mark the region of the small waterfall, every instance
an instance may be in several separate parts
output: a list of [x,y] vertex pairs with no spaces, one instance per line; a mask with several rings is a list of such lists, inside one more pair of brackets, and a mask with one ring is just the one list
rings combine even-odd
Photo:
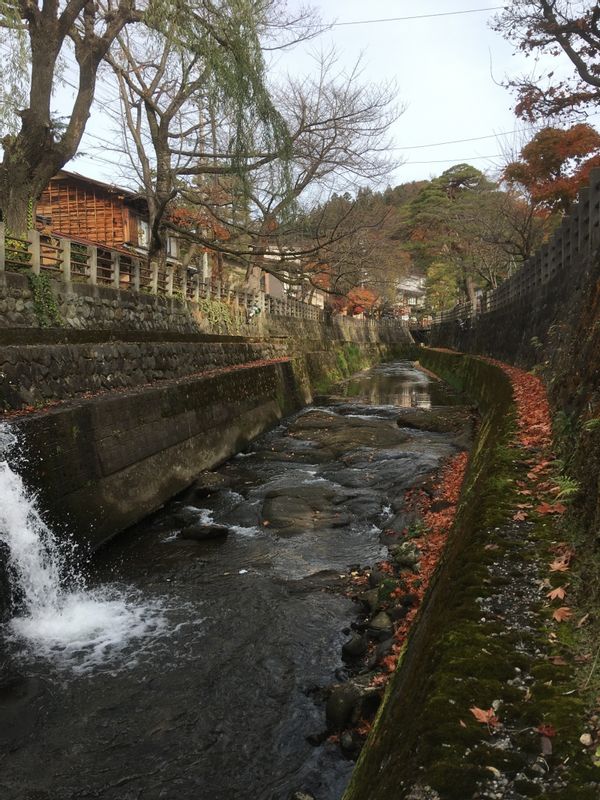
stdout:
[[8,567],[12,590],[18,599],[18,612],[4,627],[9,638],[23,645],[28,652],[53,660],[59,665],[83,671],[112,659],[115,654],[121,652],[133,638],[143,638],[156,632],[162,625],[162,615],[158,604],[143,606],[131,590],[110,586],[94,589],[87,588],[83,575],[70,565],[55,536],[40,516],[34,495],[27,490],[20,475],[11,468],[9,460],[16,450],[16,438],[6,425],[0,425],[0,540],[8,556]]

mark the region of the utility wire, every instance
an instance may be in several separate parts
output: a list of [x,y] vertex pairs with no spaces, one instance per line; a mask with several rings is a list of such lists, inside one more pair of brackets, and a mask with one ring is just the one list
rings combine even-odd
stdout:
[[462,15],[476,13],[499,10],[503,10],[505,6],[498,6],[494,7],[490,7],[474,9],[453,11],[398,17],[358,20],[337,22],[332,23],[330,27],[335,27],[372,24],[390,22],[406,21],[423,19]]
[[515,129],[515,130],[468,138],[438,142],[426,144],[407,146],[395,146],[389,149],[398,150],[411,150],[450,145],[460,143],[477,141],[494,138],[500,136],[504,136],[527,132],[527,129]]
[[453,158],[440,160],[424,161],[408,161],[404,162],[399,166],[416,165],[425,165],[443,163],[467,163],[476,160],[490,160],[496,158],[502,158],[503,154],[492,154],[494,155],[482,156],[472,156],[465,158]]

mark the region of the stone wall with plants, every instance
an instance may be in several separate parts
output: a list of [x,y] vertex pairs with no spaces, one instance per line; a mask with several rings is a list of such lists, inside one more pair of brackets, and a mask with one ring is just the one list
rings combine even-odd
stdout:
[[209,298],[185,302],[178,296],[157,295],[77,282],[67,283],[52,279],[46,272],[39,275],[27,270],[19,273],[0,271],[0,332],[12,329],[54,329],[106,331],[113,333],[161,331],[180,334],[202,333],[254,337],[284,337],[302,341],[324,338],[360,342],[411,340],[408,329],[392,321],[379,322],[339,317],[323,322],[292,316],[286,317],[262,312],[249,319],[245,309],[234,302],[227,302],[223,299]]
[[173,298],[154,296],[140,292],[127,292],[108,287],[92,286],[81,283],[66,284],[53,280],[46,274],[35,275],[29,270],[22,273],[0,272],[0,328],[48,328],[63,327],[79,329],[147,331],[162,330],[184,333],[198,333],[199,327],[188,306]]

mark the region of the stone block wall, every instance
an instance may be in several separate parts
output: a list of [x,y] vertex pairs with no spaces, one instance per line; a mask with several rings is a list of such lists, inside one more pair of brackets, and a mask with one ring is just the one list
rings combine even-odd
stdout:
[[[57,281],[50,281],[51,290],[62,327],[78,329],[144,331],[167,331],[183,333],[197,333],[199,328],[189,306],[180,302],[175,298],[145,294],[141,292],[123,291],[109,287],[93,286],[82,283],[65,283]],[[33,286],[27,273],[1,272],[0,273],[0,328],[43,328],[40,311],[36,306]]]
[[45,344],[16,344],[0,347],[0,410],[15,409],[43,404],[54,400],[63,400],[87,393],[130,389],[159,381],[180,378],[208,370],[266,359],[275,359],[287,355],[287,347],[278,340],[260,342],[240,341],[207,341],[197,335],[188,341],[113,341],[81,342],[73,341]]

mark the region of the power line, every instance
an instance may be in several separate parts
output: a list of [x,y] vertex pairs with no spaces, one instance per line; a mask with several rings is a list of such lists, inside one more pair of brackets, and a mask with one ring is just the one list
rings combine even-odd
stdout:
[[406,150],[423,149],[440,146],[450,145],[460,143],[477,141],[494,138],[499,136],[503,136],[527,132],[527,129],[516,129],[508,132],[501,132],[487,135],[433,143],[409,146],[397,146],[390,149],[397,150]]
[[348,21],[336,22],[332,23],[330,27],[337,27],[355,25],[361,25],[390,22],[407,21],[422,19],[462,15],[476,13],[499,10],[503,10],[505,6],[496,6],[476,9],[462,10],[408,16],[387,18],[369,19]]
[[494,155],[480,156],[472,156],[465,158],[455,158],[427,161],[407,161],[400,165],[402,166],[415,165],[424,165],[442,163],[465,163],[476,160],[490,160],[496,158],[502,158],[503,154],[492,154]]

